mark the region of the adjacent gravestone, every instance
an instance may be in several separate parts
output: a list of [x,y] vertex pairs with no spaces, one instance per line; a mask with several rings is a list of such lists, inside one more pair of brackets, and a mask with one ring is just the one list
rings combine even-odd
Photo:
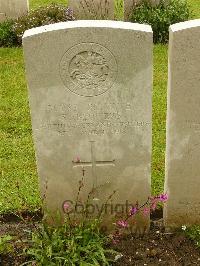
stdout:
[[130,21],[130,18],[135,6],[139,3],[140,3],[140,0],[124,0],[124,21]]
[[37,164],[42,194],[45,193],[45,183],[47,179],[46,204],[51,211],[62,210],[62,205],[65,200],[74,201],[77,195],[79,181],[84,176],[81,200],[86,200],[88,193],[94,188],[93,193],[94,205],[90,206],[93,212],[97,205],[105,203],[107,198],[116,190],[112,203],[106,211],[108,217],[123,216],[128,208],[137,201],[141,204],[145,202],[150,194],[151,152],[151,120],[152,60],[152,31],[150,26],[129,23],[109,21],[76,21],[46,26],[26,31],[23,40],[27,73],[34,140],[36,150]]
[[16,18],[27,13],[29,9],[29,4],[28,0],[0,0],[0,14],[4,14],[2,15],[0,15],[1,19],[1,20],[5,20],[7,18]]
[[75,18],[78,19],[107,19],[114,20],[114,0],[69,0],[68,4],[70,8],[72,8],[74,15]]
[[165,190],[169,195],[169,199],[165,206],[164,215],[165,225],[168,227],[178,227],[185,225],[200,224],[200,165],[199,161],[200,155],[200,70],[200,19],[186,22],[173,25],[170,27],[169,56],[168,114],[167,121],[167,136],[166,167],[166,173]]

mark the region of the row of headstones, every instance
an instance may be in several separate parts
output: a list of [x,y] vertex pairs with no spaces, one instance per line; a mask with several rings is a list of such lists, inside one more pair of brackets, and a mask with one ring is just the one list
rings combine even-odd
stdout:
[[[77,19],[107,19],[114,20],[114,12],[115,0],[69,0],[68,6],[74,10],[74,14]],[[27,13],[29,9],[29,0],[0,0],[0,22],[8,18],[16,18]],[[142,0],[124,0],[124,20],[129,20],[130,12],[133,8],[135,4]],[[161,0],[149,0],[153,3],[157,3]]]
[[[137,201],[142,205],[150,195],[151,187],[151,149],[152,132],[151,128],[152,116],[152,51],[153,45],[152,30],[150,26],[125,22],[103,21],[73,21],[75,22],[60,23],[26,31],[23,40],[31,110],[33,134],[36,150],[37,165],[39,174],[42,194],[45,194],[47,206],[51,211],[62,210],[63,202],[67,200],[72,201],[76,198],[79,180],[83,177],[85,182],[80,194],[81,202],[87,199],[88,194],[94,187],[93,193],[94,205],[90,208],[95,208],[96,204],[104,203],[109,195],[116,191],[112,199],[112,207],[106,215],[110,218],[114,214],[123,214],[126,208]],[[171,227],[189,224],[200,223],[200,48],[200,20],[194,20],[170,26],[169,58],[168,109],[167,115],[166,168],[165,191],[169,195],[169,199],[164,208],[164,217],[165,225]]]
[[[114,20],[115,6],[115,0],[69,0],[69,7],[71,7],[72,8],[74,12],[74,16],[79,19],[105,19]],[[128,19],[130,15],[130,11],[134,9],[133,8],[135,4],[140,2],[140,0],[123,0],[124,10],[124,20],[128,20]],[[150,1],[154,1],[156,0],[152,0]]]
[[[105,19],[114,20],[115,16],[115,8],[116,0],[68,0],[69,6],[73,9],[75,18],[80,19]],[[122,0],[123,4],[124,14],[124,21],[129,21],[131,13],[131,12],[134,8],[135,5],[138,4],[144,0]],[[152,5],[156,5],[161,1],[159,0],[149,0],[149,1]],[[169,0],[165,0],[166,3]]]
[[17,18],[24,14],[28,13],[29,7],[29,0],[0,0],[0,22],[5,20],[9,18]]

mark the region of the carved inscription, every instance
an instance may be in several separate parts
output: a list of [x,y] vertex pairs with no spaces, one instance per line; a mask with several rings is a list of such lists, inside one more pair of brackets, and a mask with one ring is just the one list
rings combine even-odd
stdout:
[[99,54],[95,52],[89,51],[85,51],[87,52],[82,52],[76,55],[71,61],[69,67],[70,77],[73,79],[74,83],[79,85],[80,87],[87,88],[89,92],[90,91],[102,85],[101,84],[105,82],[109,73],[109,68],[108,63],[107,63],[105,58]]
[[193,216],[194,211],[197,214],[195,215],[200,215],[200,202],[184,200],[180,200],[182,201],[179,201],[176,207],[176,212],[184,213],[184,214]]
[[43,124],[43,128],[63,134],[72,135],[77,131],[83,134],[92,135],[103,135],[109,132],[113,134],[124,134],[133,129],[134,128],[145,128],[151,126],[151,123],[148,121],[136,121],[133,116],[132,112],[129,111],[130,105],[126,103],[121,103],[122,109],[127,111],[122,113],[121,112],[114,103],[109,105],[103,106],[101,108],[95,104],[88,104],[88,112],[82,112],[77,105],[69,104],[64,104],[56,105],[49,105],[45,112],[45,120]]
[[91,147],[91,162],[86,162],[82,161],[76,162],[72,161],[74,169],[76,167],[81,167],[83,169],[85,167],[92,167],[93,187],[93,188],[97,188],[98,181],[97,180],[97,175],[96,168],[99,166],[115,166],[115,160],[105,161],[100,161],[96,159],[95,142],[96,141],[90,141]]
[[189,129],[194,130],[194,132],[200,132],[200,122],[198,121],[190,120],[186,120],[185,123],[186,123],[186,127]]
[[111,52],[106,48],[98,44],[92,43],[83,43],[75,46],[70,49],[66,52],[61,60],[60,65],[60,73],[62,80],[64,84],[69,90],[78,95],[88,97],[96,96],[100,95],[104,93],[110,88],[111,88],[115,80],[117,73],[117,64],[115,58]]
[[200,147],[200,122],[196,120],[190,119],[191,120],[187,119],[189,120],[184,120],[180,122],[180,130],[186,132],[186,137],[187,135],[184,145],[184,149],[182,152],[182,153],[185,159],[186,157],[188,168],[193,168],[196,163],[197,163],[197,159],[199,155]]

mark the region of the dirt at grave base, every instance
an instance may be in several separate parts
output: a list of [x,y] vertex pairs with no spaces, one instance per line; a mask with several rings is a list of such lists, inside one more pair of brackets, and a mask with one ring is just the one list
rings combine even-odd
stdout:
[[[146,265],[150,266],[163,265],[173,266],[175,265],[179,266],[200,265],[200,250],[189,240],[185,236],[183,232],[177,232],[173,234],[164,232],[160,221],[153,221],[149,234],[140,237],[128,236],[112,248],[116,249],[121,255],[112,266],[124,266],[129,265],[142,266]],[[31,231],[36,230],[40,223],[33,224],[29,223],[23,223],[3,221],[0,220],[0,236],[2,235],[9,234],[15,236],[15,241],[13,242],[14,250],[14,254],[0,257],[0,266],[17,266],[26,261],[25,257],[21,254],[26,244],[23,244],[16,240],[25,240],[29,237],[27,231]]]
[[183,232],[178,232],[173,234],[161,232],[163,231],[158,228],[153,226],[149,233],[142,237],[131,237],[129,236],[122,240],[117,246],[116,250],[119,251],[122,256],[117,261],[116,266],[132,266],[130,265],[138,266],[142,266],[146,265],[151,266],[161,265],[172,266],[179,266],[200,265],[200,248],[197,248],[193,242],[186,238]]

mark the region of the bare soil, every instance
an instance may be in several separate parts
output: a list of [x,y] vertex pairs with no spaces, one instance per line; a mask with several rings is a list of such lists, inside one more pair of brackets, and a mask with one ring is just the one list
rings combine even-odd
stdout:
[[[132,237],[128,236],[119,243],[116,249],[118,251],[122,254],[121,258],[117,260],[116,266],[132,266],[130,265],[138,266],[142,266],[146,265],[151,266],[163,265],[168,266],[179,266],[200,265],[200,249],[195,246],[194,242],[190,241],[184,234],[183,232],[169,233],[164,232],[163,227],[153,222],[149,234],[145,235],[141,237]],[[162,220],[158,221],[162,224]]]

